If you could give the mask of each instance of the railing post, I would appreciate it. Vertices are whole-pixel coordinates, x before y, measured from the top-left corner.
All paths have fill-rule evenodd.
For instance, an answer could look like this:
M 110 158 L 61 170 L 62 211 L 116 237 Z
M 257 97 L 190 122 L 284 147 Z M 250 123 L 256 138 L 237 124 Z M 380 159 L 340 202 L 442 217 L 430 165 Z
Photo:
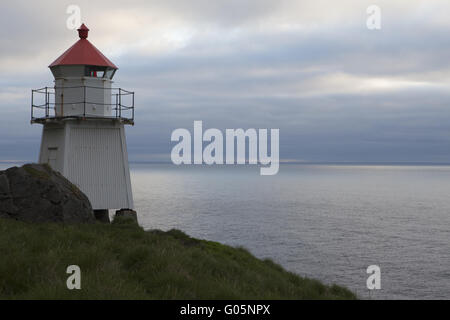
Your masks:
M 118 95 L 116 92 L 115 97 L 115 118 L 118 118 Z
M 57 107 L 57 87 L 56 82 L 53 88 L 54 92 L 54 93 L 53 97 L 54 96 L 53 100 L 54 100 L 53 106 L 52 110 L 53 108 L 53 116 L 56 117 L 57 117 L 57 111 L 56 113 Z
M 33 120 L 33 116 L 34 102 L 34 90 L 32 90 L 31 105 L 31 120 Z
M 47 92 L 47 103 L 45 111 L 46 117 L 47 118 L 49 117 L 50 101 L 50 92 Z
M 47 118 L 48 99 L 48 95 L 47 92 L 48 94 L 48 89 L 47 89 L 48 87 L 45 87 L 45 114 Z
M 134 92 L 132 92 L 132 121 L 134 121 L 134 109 L 135 111 L 134 104 Z
M 121 118 L 121 88 L 119 88 L 119 118 Z

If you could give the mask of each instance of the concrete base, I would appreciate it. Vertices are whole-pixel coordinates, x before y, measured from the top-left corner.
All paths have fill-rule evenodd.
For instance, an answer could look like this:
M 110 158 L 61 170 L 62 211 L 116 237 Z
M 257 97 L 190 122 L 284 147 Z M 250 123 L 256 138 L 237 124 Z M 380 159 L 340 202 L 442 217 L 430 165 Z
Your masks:
M 137 215 L 136 211 L 135 211 L 131 209 L 121 209 L 116 211 L 116 217 L 128 217 L 132 218 L 137 224 Z
M 94 214 L 97 221 L 104 223 L 110 223 L 109 212 L 109 210 L 105 209 L 107 210 L 94 210 Z

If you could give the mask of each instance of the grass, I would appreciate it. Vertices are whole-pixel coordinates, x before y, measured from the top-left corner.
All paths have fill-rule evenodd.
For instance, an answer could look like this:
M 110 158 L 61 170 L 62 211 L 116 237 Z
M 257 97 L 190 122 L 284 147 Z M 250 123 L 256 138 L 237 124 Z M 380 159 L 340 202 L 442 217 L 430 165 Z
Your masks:
M 243 248 L 233 248 L 219 243 L 191 238 L 179 230 L 163 231 L 145 231 L 124 216 L 110 225 L 100 223 L 79 225 L 45 224 L 30 224 L 7 219 L 0 219 L 0 299 L 356 299 L 355 295 L 348 290 L 337 285 L 327 286 L 316 280 L 304 278 L 288 272 L 270 260 L 261 260 L 256 258 Z M 81 269 L 81 290 L 68 290 L 66 286 L 67 275 L 66 268 L 70 265 L 78 265 Z
M 23 165 L 23 167 L 28 173 L 37 178 L 45 179 L 49 179 L 50 177 L 51 168 L 46 164 L 43 165 L 43 166 L 46 171 L 38 170 L 34 168 L 29 164 L 27 164 Z

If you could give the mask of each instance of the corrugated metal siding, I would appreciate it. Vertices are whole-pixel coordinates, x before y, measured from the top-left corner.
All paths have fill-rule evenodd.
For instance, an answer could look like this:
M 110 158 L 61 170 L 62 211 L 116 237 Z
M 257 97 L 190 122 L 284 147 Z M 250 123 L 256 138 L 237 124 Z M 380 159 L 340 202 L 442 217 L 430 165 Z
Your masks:
M 122 144 L 120 130 L 119 128 L 82 128 L 72 127 L 70 130 L 67 178 L 77 185 L 89 198 L 94 209 L 128 208 L 132 205 L 128 203 L 127 192 L 132 190 L 127 190 L 127 177 L 125 171 L 125 167 L 123 153 L 127 151 L 122 149 Z

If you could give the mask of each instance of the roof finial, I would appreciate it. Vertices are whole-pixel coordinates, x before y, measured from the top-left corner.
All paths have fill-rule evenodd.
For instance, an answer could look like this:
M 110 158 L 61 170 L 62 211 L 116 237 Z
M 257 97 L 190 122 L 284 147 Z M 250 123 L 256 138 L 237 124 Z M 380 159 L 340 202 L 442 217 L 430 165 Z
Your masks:
M 86 27 L 84 23 L 79 27 L 81 28 L 77 29 L 78 33 L 79 33 L 79 37 L 82 39 L 86 39 L 88 36 L 89 29 Z

